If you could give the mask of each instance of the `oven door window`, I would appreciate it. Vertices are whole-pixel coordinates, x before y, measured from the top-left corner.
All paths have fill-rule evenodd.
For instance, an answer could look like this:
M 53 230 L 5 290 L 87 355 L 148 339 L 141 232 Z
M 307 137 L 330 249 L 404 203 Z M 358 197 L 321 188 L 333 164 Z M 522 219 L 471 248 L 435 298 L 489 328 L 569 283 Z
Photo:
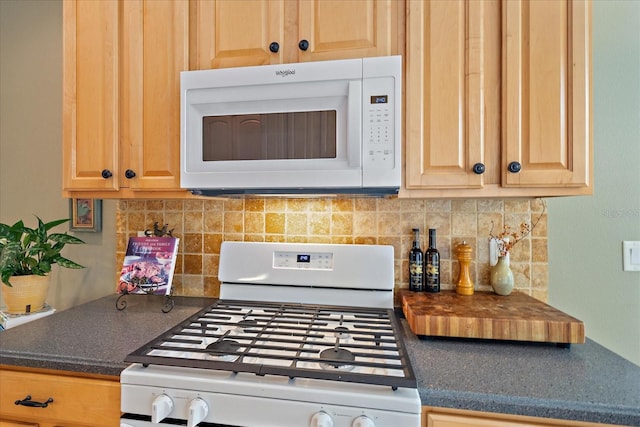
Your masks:
M 202 160 L 206 162 L 250 160 L 288 160 L 311 159 L 332 159 L 337 157 L 337 143 L 336 110 L 316 111 L 210 116 L 202 117 Z

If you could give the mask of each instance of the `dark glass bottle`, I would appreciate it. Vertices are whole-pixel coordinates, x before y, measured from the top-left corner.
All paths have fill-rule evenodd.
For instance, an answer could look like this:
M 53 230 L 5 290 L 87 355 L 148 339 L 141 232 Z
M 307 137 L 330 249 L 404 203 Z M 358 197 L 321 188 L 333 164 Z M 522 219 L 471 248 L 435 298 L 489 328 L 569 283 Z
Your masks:
M 412 291 L 424 291 L 423 265 L 423 254 L 420 247 L 419 238 L 419 228 L 413 228 L 414 238 L 412 248 L 409 254 L 409 289 Z
M 436 247 L 436 230 L 429 228 L 429 244 L 428 248 L 425 252 L 425 262 L 426 266 L 425 283 L 424 287 L 426 292 L 440 292 L 440 254 Z

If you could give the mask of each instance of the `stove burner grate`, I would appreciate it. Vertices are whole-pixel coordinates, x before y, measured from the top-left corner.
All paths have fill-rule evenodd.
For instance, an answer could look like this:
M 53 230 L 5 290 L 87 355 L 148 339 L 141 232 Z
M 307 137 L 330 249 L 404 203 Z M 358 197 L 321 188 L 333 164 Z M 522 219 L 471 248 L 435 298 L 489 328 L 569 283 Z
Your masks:
M 218 301 L 138 349 L 125 358 L 126 362 L 161 365 L 255 373 L 259 375 L 276 375 L 330 380 L 415 388 L 416 382 L 393 310 L 351 307 L 227 300 Z

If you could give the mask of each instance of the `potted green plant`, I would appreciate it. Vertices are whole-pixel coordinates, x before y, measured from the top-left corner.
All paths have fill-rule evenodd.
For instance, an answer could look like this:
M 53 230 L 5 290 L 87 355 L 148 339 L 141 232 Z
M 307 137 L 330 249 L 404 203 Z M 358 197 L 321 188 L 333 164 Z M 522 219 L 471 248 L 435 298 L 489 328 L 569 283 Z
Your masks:
M 49 282 L 49 274 L 54 264 L 58 264 L 62 267 L 76 269 L 85 267 L 62 256 L 60 251 L 68 244 L 84 244 L 82 240 L 66 233 L 48 233 L 54 227 L 69 221 L 69 219 L 60 219 L 45 223 L 37 216 L 38 224 L 36 228 L 27 228 L 21 220 L 10 226 L 6 224 L 0 223 L 0 275 L 3 285 L 1 286 L 8 313 L 19 314 L 40 310 L 44 305 Z

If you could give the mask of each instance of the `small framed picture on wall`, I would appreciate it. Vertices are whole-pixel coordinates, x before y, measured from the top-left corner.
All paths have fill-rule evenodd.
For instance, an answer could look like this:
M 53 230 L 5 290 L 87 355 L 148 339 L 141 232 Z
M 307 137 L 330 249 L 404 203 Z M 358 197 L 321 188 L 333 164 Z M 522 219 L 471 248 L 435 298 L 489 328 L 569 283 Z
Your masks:
M 72 198 L 70 201 L 70 218 L 71 216 L 70 230 L 77 231 L 100 232 L 102 224 L 102 200 L 86 198 Z

